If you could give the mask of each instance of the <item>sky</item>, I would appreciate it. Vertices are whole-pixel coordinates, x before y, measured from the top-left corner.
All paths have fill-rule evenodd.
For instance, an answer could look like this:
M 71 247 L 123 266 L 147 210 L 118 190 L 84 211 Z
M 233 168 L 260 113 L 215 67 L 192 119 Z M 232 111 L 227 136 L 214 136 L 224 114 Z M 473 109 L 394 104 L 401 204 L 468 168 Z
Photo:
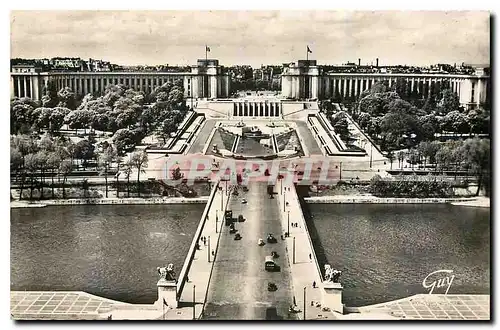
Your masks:
M 367 11 L 11 11 L 11 57 L 32 58 L 75 57 L 100 59 L 123 65 L 194 65 L 197 59 L 205 57 L 205 43 L 211 50 L 207 57 L 219 59 L 221 65 L 249 64 L 255 67 L 264 64 L 279 64 L 292 62 L 306 58 L 307 44 L 312 51 L 308 58 L 317 60 L 319 64 L 342 64 L 348 61 L 369 64 L 379 58 L 379 65 L 426 65 L 440 63 L 490 64 L 490 17 L 488 12 L 452 11 L 448 12 L 390 11 L 371 12 Z

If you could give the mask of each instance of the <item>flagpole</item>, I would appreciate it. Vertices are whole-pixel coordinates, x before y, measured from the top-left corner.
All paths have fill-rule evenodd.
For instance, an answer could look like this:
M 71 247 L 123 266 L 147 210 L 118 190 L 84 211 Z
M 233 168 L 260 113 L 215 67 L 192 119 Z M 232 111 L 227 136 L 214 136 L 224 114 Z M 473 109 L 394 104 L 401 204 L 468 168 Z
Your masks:
M 306 46 L 306 61 L 308 61 L 308 57 L 309 51 L 308 46 Z
M 205 56 L 206 54 L 205 58 L 206 62 L 208 59 L 208 54 L 207 56 L 208 50 L 207 45 L 205 45 Z

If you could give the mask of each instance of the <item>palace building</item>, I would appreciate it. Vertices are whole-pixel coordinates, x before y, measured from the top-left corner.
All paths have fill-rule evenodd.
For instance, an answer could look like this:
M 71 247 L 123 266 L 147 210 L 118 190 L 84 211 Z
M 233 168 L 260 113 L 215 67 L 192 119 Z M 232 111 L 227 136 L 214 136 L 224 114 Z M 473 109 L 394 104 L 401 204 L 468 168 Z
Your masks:
M 398 83 L 403 93 L 424 99 L 433 91 L 438 91 L 443 88 L 449 88 L 459 96 L 460 104 L 467 108 L 474 108 L 490 101 L 490 82 L 489 69 L 476 68 L 475 72 L 457 73 L 430 72 L 426 73 L 394 73 L 381 70 L 374 72 L 359 72 L 355 69 L 348 72 L 327 71 L 326 66 L 318 66 L 315 60 L 300 60 L 296 63 L 284 65 L 281 77 L 281 98 L 297 100 L 317 100 L 333 98 L 339 100 L 355 100 L 364 91 L 370 88 L 377 81 L 387 81 L 388 86 L 392 87 Z M 197 99 L 224 99 L 230 96 L 230 77 L 226 69 L 215 59 L 201 59 L 186 72 L 137 71 L 89 72 L 61 72 L 57 71 L 43 72 L 38 68 L 28 65 L 13 65 L 11 75 L 11 97 L 29 97 L 35 100 L 40 100 L 49 80 L 55 82 L 57 90 L 68 87 L 76 93 L 82 95 L 88 94 L 103 95 L 108 84 L 121 84 L 146 93 L 151 93 L 156 88 L 168 82 L 182 81 L 185 92 L 185 97 Z M 281 110 L 277 104 L 266 104 L 259 101 L 254 105 L 235 102 L 233 111 L 235 116 L 241 116 L 264 113 L 278 114 Z
M 467 108 L 474 108 L 489 101 L 490 93 L 490 77 L 483 68 L 477 68 L 473 74 L 423 73 L 425 74 L 409 73 L 350 73 L 324 72 L 323 67 L 317 65 L 316 60 L 300 60 L 296 63 L 291 64 L 284 68 L 282 75 L 282 96 L 291 99 L 322 99 L 333 98 L 349 100 L 355 100 L 364 91 L 370 88 L 377 81 L 387 81 L 391 88 L 398 80 L 403 83 L 405 92 L 425 99 L 433 89 L 438 89 L 446 86 L 459 95 L 460 104 Z
M 121 84 L 146 93 L 151 93 L 156 88 L 168 82 L 182 81 L 186 97 L 214 99 L 228 97 L 230 88 L 230 80 L 228 75 L 217 60 L 209 59 L 198 60 L 197 66 L 192 66 L 189 72 L 148 72 L 144 71 L 128 72 L 59 72 L 55 71 L 43 72 L 34 66 L 22 65 L 13 66 L 11 74 L 11 97 L 29 97 L 35 100 L 40 100 L 43 95 L 43 90 L 51 79 L 55 83 L 57 90 L 68 87 L 77 94 L 84 95 L 90 93 L 96 95 L 103 95 L 107 86 L 113 84 Z

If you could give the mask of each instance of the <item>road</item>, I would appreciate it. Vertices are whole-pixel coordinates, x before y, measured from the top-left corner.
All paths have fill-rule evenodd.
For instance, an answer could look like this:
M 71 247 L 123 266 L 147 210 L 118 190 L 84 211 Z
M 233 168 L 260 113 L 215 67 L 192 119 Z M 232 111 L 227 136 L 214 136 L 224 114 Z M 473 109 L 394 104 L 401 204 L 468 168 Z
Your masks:
M 239 241 L 235 241 L 228 228 L 224 226 L 208 291 L 207 302 L 204 314 L 204 319 L 227 320 L 247 320 L 290 319 L 295 316 L 288 316 L 288 307 L 293 301 L 290 267 L 284 244 L 280 237 L 284 230 L 281 225 L 277 200 L 269 198 L 267 194 L 267 182 L 249 182 L 249 191 L 245 193 L 240 192 L 239 197 L 231 197 L 230 208 L 233 212 L 233 218 L 242 214 L 247 221 L 236 223 L 235 227 L 243 238 Z M 265 256 L 270 255 L 271 251 L 275 251 L 280 255 L 276 260 L 281 268 L 281 272 L 268 272 L 264 270 L 264 264 Z M 277 244 L 267 244 L 263 246 L 258 246 L 258 239 L 263 237 L 264 241 L 268 233 L 272 233 L 278 240 Z M 267 288 L 269 282 L 274 282 L 279 290 L 270 293 Z M 247 198 L 248 204 L 241 204 L 241 198 Z

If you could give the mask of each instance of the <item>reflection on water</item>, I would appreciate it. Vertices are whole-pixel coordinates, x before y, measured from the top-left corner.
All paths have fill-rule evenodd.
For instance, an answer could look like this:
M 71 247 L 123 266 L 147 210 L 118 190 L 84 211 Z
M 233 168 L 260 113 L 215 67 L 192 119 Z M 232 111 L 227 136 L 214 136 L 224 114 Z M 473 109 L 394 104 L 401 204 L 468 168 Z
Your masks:
M 423 288 L 422 282 L 429 273 L 442 269 L 453 270 L 454 279 L 448 294 L 490 294 L 490 209 L 472 208 L 444 205 L 322 204 L 310 204 L 308 208 L 312 217 L 309 228 L 321 266 L 327 261 L 335 268 L 343 270 L 341 281 L 344 285 L 343 302 L 348 306 L 360 306 L 388 301 L 420 293 L 428 293 L 427 289 Z M 434 293 L 445 293 L 442 288 Z
M 158 279 L 155 267 L 173 262 L 179 274 L 204 207 L 200 203 L 191 205 L 130 205 L 54 206 L 43 208 L 11 209 L 11 290 L 68 290 L 83 291 L 109 298 L 132 303 L 152 303 L 157 298 L 156 283 Z

